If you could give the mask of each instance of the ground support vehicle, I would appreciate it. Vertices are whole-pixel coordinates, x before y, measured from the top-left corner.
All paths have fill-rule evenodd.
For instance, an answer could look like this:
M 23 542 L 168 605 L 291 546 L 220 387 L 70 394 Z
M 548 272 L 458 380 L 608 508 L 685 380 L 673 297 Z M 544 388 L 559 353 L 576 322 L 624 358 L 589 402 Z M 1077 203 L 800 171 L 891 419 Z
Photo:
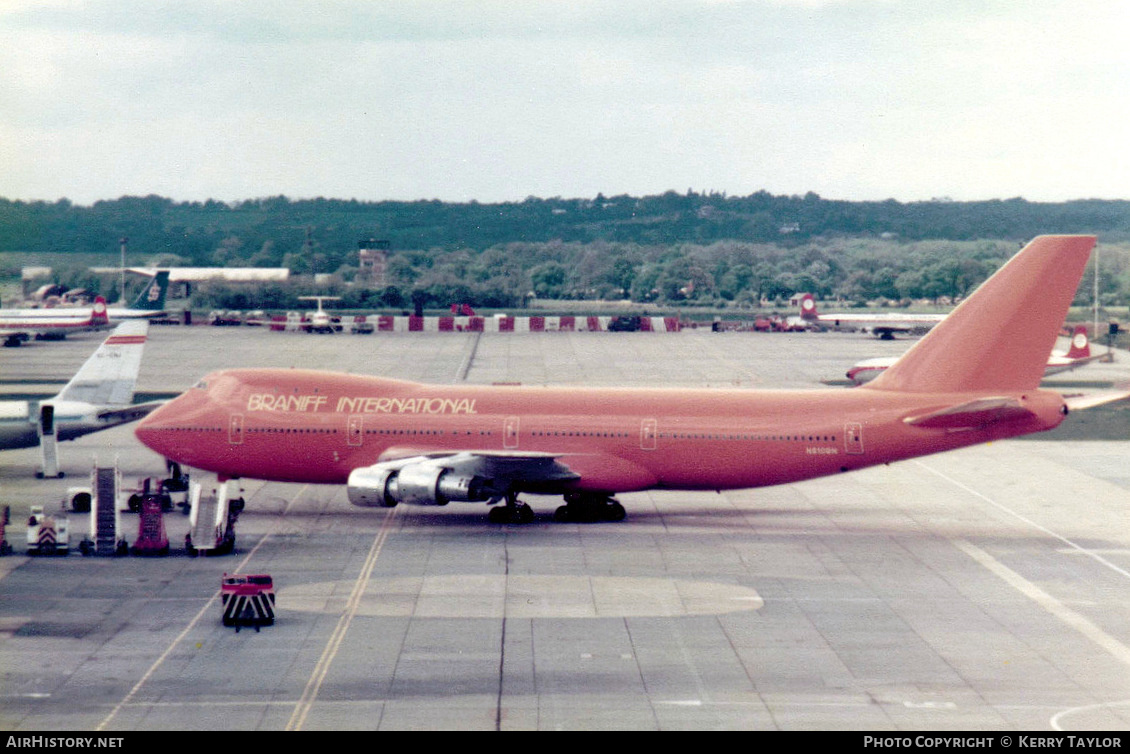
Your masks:
M 62 515 L 57 516 L 45 514 L 43 506 L 32 506 L 28 522 L 27 539 L 27 555 L 67 555 L 69 551 L 69 534 L 67 517 Z
M 94 466 L 91 477 L 90 538 L 83 540 L 78 547 L 84 555 L 97 555 L 104 556 L 123 555 L 128 552 L 128 546 L 124 538 L 120 534 L 120 512 L 117 505 L 120 483 L 120 473 L 116 467 L 100 467 Z
M 156 492 L 149 492 L 149 483 L 146 479 L 145 490 L 140 497 L 138 505 L 139 520 L 138 527 L 138 537 L 129 552 L 134 555 L 148 555 L 163 556 L 169 554 L 169 540 L 167 536 L 163 518 L 165 510 L 170 509 L 171 505 L 168 501 L 168 496 L 164 494 L 159 483 Z
M 12 547 L 6 539 L 6 528 L 10 521 L 10 506 L 5 506 L 3 510 L 2 516 L 0 516 L 0 556 L 9 555 L 12 551 Z
M 224 626 L 235 626 L 237 633 L 243 626 L 252 626 L 258 633 L 260 626 L 272 626 L 275 616 L 275 596 L 272 576 L 265 574 L 246 575 L 224 573 L 221 582 L 221 600 L 223 611 L 222 622 Z
M 189 502 L 190 527 L 185 539 L 186 552 L 191 556 L 228 554 L 233 551 L 235 542 L 235 524 L 244 506 L 243 498 L 230 498 L 233 482 L 225 482 L 209 493 L 205 493 L 200 483 L 190 483 Z

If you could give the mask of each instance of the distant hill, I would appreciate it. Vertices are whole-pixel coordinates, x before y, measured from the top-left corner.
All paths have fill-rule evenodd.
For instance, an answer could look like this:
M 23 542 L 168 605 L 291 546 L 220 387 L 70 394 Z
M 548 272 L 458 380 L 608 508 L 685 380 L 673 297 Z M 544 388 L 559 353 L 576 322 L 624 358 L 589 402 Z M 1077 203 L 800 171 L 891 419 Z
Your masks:
M 226 238 L 240 241 L 235 251 L 246 261 L 254 257 L 268 241 L 278 247 L 301 248 L 308 228 L 321 249 L 352 251 L 361 237 L 380 236 L 398 249 L 467 248 L 477 250 L 512 242 L 564 241 L 585 243 L 599 240 L 643 244 L 708 243 L 721 240 L 798 243 L 826 236 L 892 236 L 906 240 L 1025 239 L 1041 233 L 1097 232 L 1109 241 L 1130 239 L 1130 201 L 1085 200 L 1057 203 L 1034 203 L 1021 198 L 973 202 L 854 202 L 824 199 L 812 193 L 802 196 L 775 196 L 763 191 L 744 197 L 709 194 L 668 192 L 654 197 L 598 196 L 591 199 L 531 198 L 515 203 L 449 203 L 437 201 L 365 201 L 329 199 L 292 200 L 283 196 L 234 202 L 177 202 L 157 196 L 128 197 L 82 206 L 63 200 L 51 203 L 0 200 L 0 250 L 87 252 L 116 251 L 118 237 L 128 236 L 132 247 L 149 253 L 168 252 L 200 264 L 217 262 L 214 256 Z

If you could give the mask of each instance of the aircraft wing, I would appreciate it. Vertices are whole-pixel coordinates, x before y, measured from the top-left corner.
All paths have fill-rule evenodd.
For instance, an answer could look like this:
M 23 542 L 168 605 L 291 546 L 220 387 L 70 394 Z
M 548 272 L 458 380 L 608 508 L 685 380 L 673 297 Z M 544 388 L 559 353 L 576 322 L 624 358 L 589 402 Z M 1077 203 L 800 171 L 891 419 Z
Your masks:
M 578 479 L 579 475 L 557 460 L 558 456 L 550 453 L 486 450 L 439 452 L 423 452 L 405 447 L 389 448 L 381 457 L 383 462 L 376 464 L 397 467 L 413 463 L 423 463 L 448 469 L 455 473 L 471 475 L 485 478 L 530 483 L 572 481 Z
M 352 504 L 364 506 L 389 506 L 400 502 L 422 505 L 441 505 L 451 501 L 481 502 L 498 500 L 521 489 L 533 491 L 553 489 L 581 478 L 579 474 L 560 462 L 553 454 L 498 451 L 459 451 L 419 452 L 407 447 L 389 448 L 378 463 L 353 470 L 349 476 L 347 491 Z
M 152 401 L 147 403 L 134 404 L 118 408 L 107 408 L 98 411 L 96 415 L 98 419 L 115 425 L 135 421 L 144 417 L 168 401 Z
M 878 335 L 885 333 L 908 333 L 912 331 L 913 326 L 908 324 L 898 323 L 872 322 L 867 325 L 872 332 Z

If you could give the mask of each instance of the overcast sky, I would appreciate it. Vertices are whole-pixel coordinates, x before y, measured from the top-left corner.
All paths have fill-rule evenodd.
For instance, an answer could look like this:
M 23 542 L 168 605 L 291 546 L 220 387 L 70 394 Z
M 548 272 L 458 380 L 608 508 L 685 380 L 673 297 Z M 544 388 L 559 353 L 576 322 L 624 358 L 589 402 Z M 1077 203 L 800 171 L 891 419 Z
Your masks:
M 370 0 L 0 0 L 0 198 L 92 201 L 153 193 L 179 200 L 235 200 L 269 196 L 497 202 L 539 198 L 716 190 L 742 196 L 761 190 L 851 200 L 988 199 L 1020 196 L 1037 201 L 1130 197 L 1130 3 L 1120 0 L 621 0 L 605 2 Z

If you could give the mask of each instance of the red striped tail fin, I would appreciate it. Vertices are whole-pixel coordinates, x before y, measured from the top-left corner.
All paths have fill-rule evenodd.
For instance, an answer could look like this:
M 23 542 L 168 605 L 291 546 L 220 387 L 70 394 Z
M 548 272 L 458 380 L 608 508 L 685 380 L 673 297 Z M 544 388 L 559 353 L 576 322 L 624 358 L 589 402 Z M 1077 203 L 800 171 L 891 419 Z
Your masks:
M 801 299 L 799 304 L 800 310 L 800 317 L 806 320 L 818 320 L 819 318 L 816 302 L 812 294 L 804 294 Z
M 99 295 L 95 300 L 92 310 L 90 322 L 92 326 L 108 325 L 109 321 L 106 300 Z
M 1086 358 L 1091 355 L 1087 327 L 1083 325 L 1075 326 L 1071 340 L 1070 347 L 1065 356 L 1072 359 Z

